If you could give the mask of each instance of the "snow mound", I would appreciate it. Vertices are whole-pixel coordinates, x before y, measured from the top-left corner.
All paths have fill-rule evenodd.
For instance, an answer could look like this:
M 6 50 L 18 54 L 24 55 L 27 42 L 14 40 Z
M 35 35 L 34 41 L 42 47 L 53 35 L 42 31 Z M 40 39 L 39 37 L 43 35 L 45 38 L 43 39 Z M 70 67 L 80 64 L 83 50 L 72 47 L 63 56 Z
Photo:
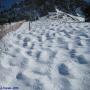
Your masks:
M 56 12 L 49 12 L 48 16 L 46 16 L 50 18 L 49 19 L 53 20 L 57 20 L 61 22 L 84 22 L 85 20 L 85 18 L 81 16 L 74 16 L 69 14 L 62 11 L 60 11 L 56 9 Z

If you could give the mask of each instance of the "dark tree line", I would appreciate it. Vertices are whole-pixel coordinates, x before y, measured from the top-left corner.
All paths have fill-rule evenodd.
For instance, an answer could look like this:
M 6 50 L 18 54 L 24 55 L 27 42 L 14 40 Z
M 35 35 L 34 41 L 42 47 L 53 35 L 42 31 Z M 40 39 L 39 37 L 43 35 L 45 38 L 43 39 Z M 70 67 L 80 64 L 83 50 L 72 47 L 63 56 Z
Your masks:
M 1 13 L 0 11 L 0 24 L 6 23 L 9 22 L 9 23 L 15 21 L 24 20 L 22 19 L 29 20 L 37 20 L 39 16 L 40 17 L 48 14 L 48 12 L 55 11 L 55 8 L 56 6 L 60 9 L 64 11 L 75 15 L 75 12 L 76 8 L 84 6 L 85 7 L 84 10 L 83 10 L 87 18 L 88 17 L 90 16 L 90 7 L 87 7 L 87 3 L 86 5 L 85 2 L 82 0 L 24 0 L 19 3 L 15 3 L 10 9 L 2 11 Z

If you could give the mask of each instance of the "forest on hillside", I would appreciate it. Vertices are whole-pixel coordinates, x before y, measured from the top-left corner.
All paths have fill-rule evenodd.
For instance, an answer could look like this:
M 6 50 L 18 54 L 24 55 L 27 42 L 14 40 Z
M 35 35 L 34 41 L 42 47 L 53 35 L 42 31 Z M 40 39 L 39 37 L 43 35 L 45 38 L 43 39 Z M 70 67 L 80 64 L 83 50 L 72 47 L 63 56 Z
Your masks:
M 83 12 L 84 10 L 85 15 L 88 16 L 90 16 L 90 14 L 88 15 L 87 14 L 90 9 L 89 8 L 86 12 L 85 9 L 88 7 L 86 6 L 90 7 L 85 1 L 81 0 L 24 0 L 20 2 L 17 2 L 13 5 L 8 10 L 4 10 L 0 12 L 0 24 L 9 23 L 14 21 L 25 20 L 37 20 L 39 16 L 40 17 L 48 14 L 48 12 L 52 12 L 55 11 L 55 7 L 56 7 L 61 10 L 68 13 L 72 14 L 77 15 L 75 11 L 76 11 L 77 8 L 80 8 Z

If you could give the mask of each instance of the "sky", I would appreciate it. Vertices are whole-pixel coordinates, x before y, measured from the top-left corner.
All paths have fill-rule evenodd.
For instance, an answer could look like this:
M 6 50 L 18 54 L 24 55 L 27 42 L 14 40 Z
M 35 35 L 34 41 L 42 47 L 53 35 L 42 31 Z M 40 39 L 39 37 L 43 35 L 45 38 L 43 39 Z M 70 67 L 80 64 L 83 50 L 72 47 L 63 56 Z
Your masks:
M 3 1 L 0 0 L 1 2 L 1 6 L 3 6 L 3 8 L 7 9 L 11 7 L 11 4 L 12 6 L 15 2 L 20 1 L 22 0 L 1 0 Z

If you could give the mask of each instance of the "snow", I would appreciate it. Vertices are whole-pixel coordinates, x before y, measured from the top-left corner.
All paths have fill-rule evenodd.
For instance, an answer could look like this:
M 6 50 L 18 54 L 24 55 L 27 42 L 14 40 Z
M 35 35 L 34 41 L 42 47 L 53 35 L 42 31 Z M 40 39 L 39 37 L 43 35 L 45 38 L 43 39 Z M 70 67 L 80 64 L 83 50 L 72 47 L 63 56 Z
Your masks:
M 0 55 L 0 86 L 9 87 L 17 87 L 21 90 L 89 90 L 90 86 L 90 58 L 90 23 L 73 23 L 67 22 L 69 23 L 59 22 L 57 19 L 53 20 L 49 18 L 44 17 L 39 20 L 31 23 L 31 31 L 29 31 L 29 22 L 24 22 L 21 27 L 17 30 L 6 35 L 0 42 L 0 46 L 1 50 Z

